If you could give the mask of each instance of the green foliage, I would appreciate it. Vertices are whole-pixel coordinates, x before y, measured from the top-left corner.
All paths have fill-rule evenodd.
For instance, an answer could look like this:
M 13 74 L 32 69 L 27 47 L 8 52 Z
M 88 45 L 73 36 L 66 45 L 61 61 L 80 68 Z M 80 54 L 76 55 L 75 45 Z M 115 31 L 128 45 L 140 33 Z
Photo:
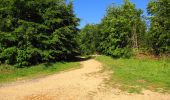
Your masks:
M 104 64 L 104 68 L 107 70 L 112 71 L 114 72 L 111 74 L 110 84 L 112 84 L 112 86 L 115 86 L 123 90 L 125 90 L 129 92 L 137 92 L 137 93 L 141 92 L 142 89 L 149 89 L 159 91 L 159 92 L 170 91 L 170 76 L 169 78 L 170 72 L 170 63 L 165 61 L 166 60 L 160 60 L 160 61 L 149 59 L 142 59 L 144 60 L 138 59 L 133 59 L 135 58 L 127 59 L 114 59 L 110 57 L 104 56 L 99 56 L 95 58 L 100 61 Z
M 132 54 L 132 48 L 138 48 L 144 44 L 143 41 L 143 37 L 145 33 L 146 27 L 145 22 L 142 17 L 142 10 L 138 9 L 136 9 L 134 4 L 132 4 L 129 0 L 125 0 L 123 5 L 119 6 L 111 5 L 107 10 L 107 12 L 105 16 L 99 25 L 86 25 L 85 28 L 82 29 L 81 34 L 81 47 L 87 54 L 91 53 L 98 52 L 114 57 L 130 57 Z
M 91 24 L 87 24 L 82 30 L 81 28 L 81 31 L 79 35 L 80 50 L 81 54 L 86 55 L 96 53 L 98 51 L 99 37 L 99 35 L 98 37 L 100 31 L 99 30 L 98 25 Z
M 101 42 L 99 48 L 100 46 L 100 51 L 107 55 L 113 56 L 116 57 L 121 57 L 125 55 L 126 57 L 126 53 L 124 53 L 130 50 L 128 49 L 130 49 L 128 45 L 129 41 L 130 28 L 127 22 L 129 21 L 122 16 L 116 15 L 115 16 L 114 11 L 117 12 L 121 11 L 119 9 L 121 8 L 116 8 L 110 7 L 112 8 L 109 8 L 107 17 L 104 18 L 102 22 L 101 35 Z
M 6 49 L 0 54 L 1 63 L 2 62 L 3 63 L 10 64 L 14 64 L 16 60 L 16 49 L 17 51 L 16 47 L 11 47 Z
M 168 0 L 151 0 L 149 4 L 148 5 L 148 12 L 151 16 L 150 19 L 151 23 L 148 36 L 149 36 L 149 40 L 150 48 L 152 51 L 153 52 L 157 55 L 162 54 L 160 53 L 165 53 L 169 54 L 170 52 L 170 26 L 169 28 L 170 24 L 170 1 Z
M 10 64 L 15 64 L 20 67 L 27 66 L 44 62 L 51 62 L 59 60 L 67 59 L 77 54 L 77 48 L 74 48 L 77 46 L 77 42 L 76 38 L 78 31 L 77 27 L 79 20 L 74 14 L 73 10 L 73 6 L 72 2 L 66 4 L 65 0 L 10 0 L 0 0 L 0 56 L 0 62 Z
M 142 18 L 141 13 L 142 15 L 142 10 L 138 9 L 136 9 L 134 4 L 132 4 L 129 0 L 125 0 L 123 5 L 119 6 L 112 5 L 107 9 L 107 13 L 105 17 L 103 19 L 101 25 L 102 23 L 101 34 L 101 45 L 100 43 L 101 50 L 104 54 L 109 55 L 113 57 L 129 57 L 132 53 L 132 48 L 138 48 L 142 37 L 139 35 L 143 35 L 145 32 L 145 23 Z

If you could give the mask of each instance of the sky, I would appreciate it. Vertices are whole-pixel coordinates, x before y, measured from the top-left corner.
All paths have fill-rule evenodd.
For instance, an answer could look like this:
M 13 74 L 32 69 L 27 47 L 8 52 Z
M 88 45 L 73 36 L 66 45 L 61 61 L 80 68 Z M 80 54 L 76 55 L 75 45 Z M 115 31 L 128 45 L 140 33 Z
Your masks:
M 123 3 L 123 0 L 74 0 L 74 11 L 77 17 L 81 19 L 79 28 L 81 28 L 83 27 L 87 24 L 93 24 L 91 23 L 95 24 L 100 23 L 101 19 L 102 19 L 106 12 L 106 8 L 113 3 L 117 4 L 118 5 L 119 5 Z M 133 2 L 136 6 L 136 7 L 141 9 L 143 10 L 145 15 L 147 14 L 146 10 L 147 6 L 147 2 L 148 4 L 149 0 L 131 0 L 131 2 Z

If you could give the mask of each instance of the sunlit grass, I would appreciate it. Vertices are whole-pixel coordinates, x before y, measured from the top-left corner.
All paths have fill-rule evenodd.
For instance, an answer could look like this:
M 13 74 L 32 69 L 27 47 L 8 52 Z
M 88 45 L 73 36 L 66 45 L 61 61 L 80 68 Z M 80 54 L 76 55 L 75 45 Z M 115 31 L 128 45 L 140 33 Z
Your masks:
M 33 78 L 40 77 L 51 74 L 54 74 L 62 71 L 78 68 L 80 67 L 80 64 L 77 62 L 56 62 L 58 63 L 50 64 L 42 64 L 34 66 L 33 66 L 26 68 L 16 68 L 12 66 L 6 65 L 1 65 L 0 68 L 0 83 L 8 82 L 12 81 L 25 79 L 29 78 Z
M 123 90 L 125 90 L 129 92 L 141 92 L 142 89 L 148 89 L 161 92 L 166 92 L 170 90 L 170 62 L 168 62 L 164 60 L 159 61 L 157 60 L 146 59 L 141 60 L 132 58 L 130 59 L 114 59 L 110 57 L 104 56 L 99 56 L 95 58 L 101 62 L 102 62 L 105 67 L 105 69 L 112 71 L 114 73 L 111 75 L 110 84 L 111 84 Z

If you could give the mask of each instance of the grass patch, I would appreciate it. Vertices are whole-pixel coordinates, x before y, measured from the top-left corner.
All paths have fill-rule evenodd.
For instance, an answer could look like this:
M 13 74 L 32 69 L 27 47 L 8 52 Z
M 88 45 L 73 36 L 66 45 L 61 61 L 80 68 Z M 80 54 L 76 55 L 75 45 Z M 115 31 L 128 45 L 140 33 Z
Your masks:
M 113 71 L 113 73 L 111 76 L 110 83 L 114 86 L 118 87 L 120 89 L 125 90 L 131 93 L 140 93 L 142 89 L 149 89 L 154 91 L 165 92 L 169 92 L 170 88 L 170 62 L 163 60 L 157 61 L 159 60 L 145 59 L 141 59 L 143 60 L 133 58 L 127 59 L 122 58 L 120 59 L 114 59 L 110 57 L 106 56 L 99 56 L 95 59 L 103 63 L 105 69 Z
M 0 83 L 10 82 L 12 81 L 25 79 L 32 78 L 36 78 L 41 76 L 48 75 L 56 73 L 67 70 L 78 68 L 80 68 L 80 63 L 78 62 L 56 62 L 58 63 L 50 64 L 42 64 L 26 68 L 16 68 L 12 66 L 6 65 L 1 65 L 0 68 Z

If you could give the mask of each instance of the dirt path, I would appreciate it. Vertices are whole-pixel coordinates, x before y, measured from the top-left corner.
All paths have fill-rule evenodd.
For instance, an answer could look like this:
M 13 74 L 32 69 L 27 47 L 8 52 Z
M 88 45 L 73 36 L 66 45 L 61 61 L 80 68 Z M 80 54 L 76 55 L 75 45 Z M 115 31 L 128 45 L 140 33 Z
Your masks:
M 108 74 L 98 72 L 101 71 L 102 67 L 100 63 L 92 59 L 91 60 L 83 61 L 81 63 L 83 67 L 80 69 L 75 70 L 54 75 L 48 76 L 47 77 L 25 82 L 19 82 L 2 87 L 0 87 L 0 100 L 170 100 L 170 95 L 168 95 L 146 91 L 143 95 L 133 94 L 129 94 L 118 91 L 120 90 L 110 88 L 106 89 L 103 83 L 106 78 L 108 78 Z

